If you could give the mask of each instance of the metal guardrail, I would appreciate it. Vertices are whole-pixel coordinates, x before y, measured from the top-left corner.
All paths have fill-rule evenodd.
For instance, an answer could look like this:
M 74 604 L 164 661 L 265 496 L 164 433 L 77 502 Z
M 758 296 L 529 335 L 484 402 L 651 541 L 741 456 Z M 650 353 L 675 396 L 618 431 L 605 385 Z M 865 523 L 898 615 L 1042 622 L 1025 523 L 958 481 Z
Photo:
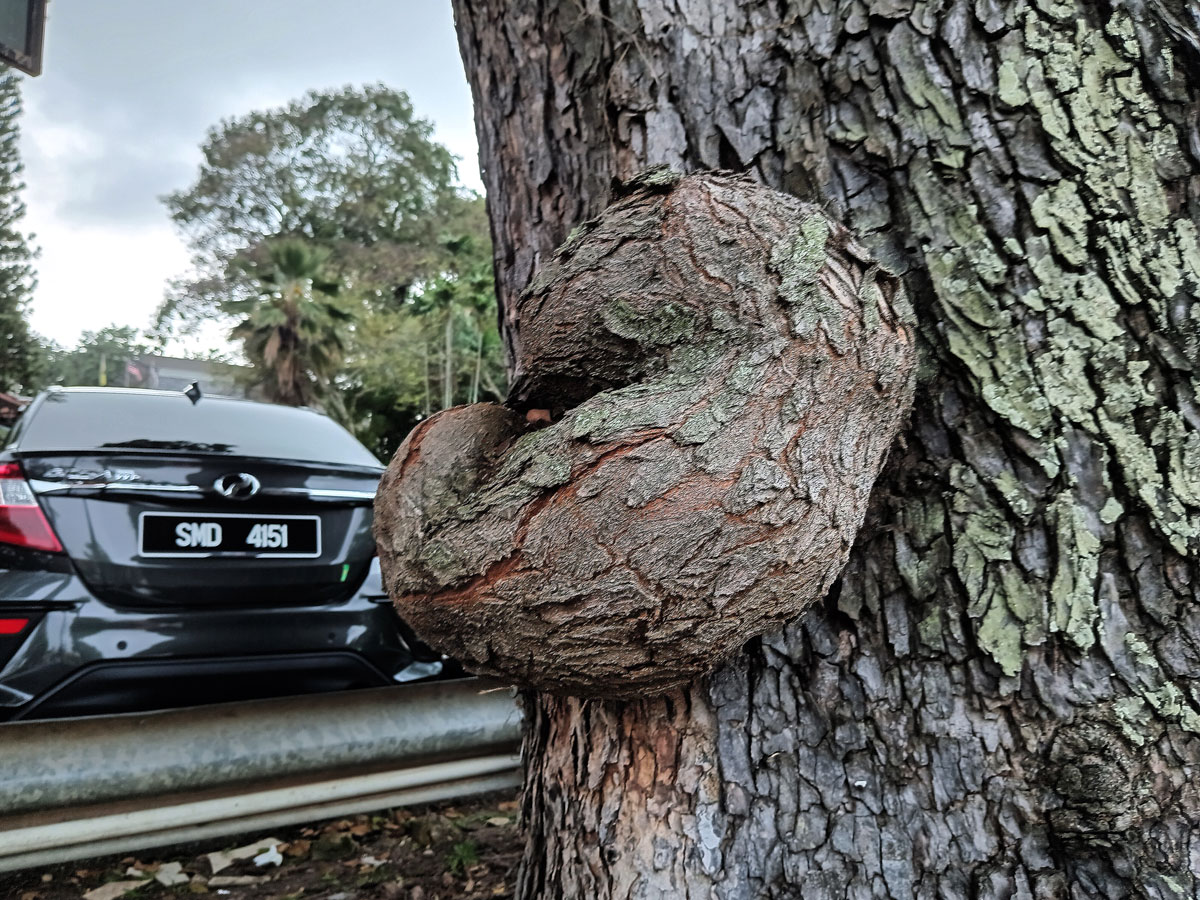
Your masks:
M 156 713 L 0 725 L 0 871 L 147 848 L 512 787 L 519 783 L 519 715 L 510 692 L 491 683 L 469 680 L 242 703 Z

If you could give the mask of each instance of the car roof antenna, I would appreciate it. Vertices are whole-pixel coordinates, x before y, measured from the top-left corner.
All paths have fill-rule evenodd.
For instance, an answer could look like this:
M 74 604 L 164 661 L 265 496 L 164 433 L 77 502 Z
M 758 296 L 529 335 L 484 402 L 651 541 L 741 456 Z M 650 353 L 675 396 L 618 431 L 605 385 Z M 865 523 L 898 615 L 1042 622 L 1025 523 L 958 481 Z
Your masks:
M 202 393 L 200 388 L 198 382 L 192 382 L 183 393 L 191 401 L 193 405 L 196 405 L 202 397 Z

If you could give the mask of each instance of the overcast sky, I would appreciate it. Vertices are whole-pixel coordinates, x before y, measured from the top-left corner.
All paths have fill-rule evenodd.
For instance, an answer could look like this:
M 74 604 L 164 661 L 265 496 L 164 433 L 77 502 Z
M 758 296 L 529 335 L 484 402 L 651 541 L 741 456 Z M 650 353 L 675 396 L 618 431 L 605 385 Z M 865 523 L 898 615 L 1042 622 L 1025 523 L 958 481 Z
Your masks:
M 225 118 L 280 105 L 310 89 L 379 81 L 408 92 L 419 115 L 434 122 L 437 138 L 460 158 L 460 179 L 480 190 L 470 95 L 459 59 L 448 2 L 441 0 L 210 0 L 55 0 L 50 4 L 43 76 L 23 79 L 26 112 L 22 126 L 28 229 L 37 233 L 39 283 L 31 315 L 34 329 L 62 344 L 72 345 L 81 332 L 115 324 L 146 328 L 162 296 L 165 280 L 188 269 L 188 256 L 157 197 L 190 184 L 200 164 L 199 146 L 208 128 Z

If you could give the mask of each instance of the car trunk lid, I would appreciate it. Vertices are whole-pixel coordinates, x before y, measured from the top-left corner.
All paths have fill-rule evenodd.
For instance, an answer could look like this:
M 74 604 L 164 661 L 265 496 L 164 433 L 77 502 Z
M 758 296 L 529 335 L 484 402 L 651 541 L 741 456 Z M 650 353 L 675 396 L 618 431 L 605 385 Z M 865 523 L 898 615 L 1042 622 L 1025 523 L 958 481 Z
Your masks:
M 374 548 L 371 532 L 371 507 L 378 471 L 307 463 L 221 458 L 106 455 L 39 456 L 31 454 L 22 459 L 27 478 L 63 547 L 83 579 L 98 597 L 117 606 L 140 608 L 168 606 L 305 605 L 340 601 L 353 592 L 364 579 Z M 229 484 L 254 486 L 240 494 L 228 490 Z
M 302 605 L 337 602 L 350 595 L 366 575 L 374 549 L 371 528 L 372 499 L 383 467 L 342 427 L 315 411 L 254 402 L 140 390 L 74 388 L 45 392 L 26 410 L 5 447 L 4 459 L 20 466 L 30 488 L 72 564 L 99 599 L 120 607 Z

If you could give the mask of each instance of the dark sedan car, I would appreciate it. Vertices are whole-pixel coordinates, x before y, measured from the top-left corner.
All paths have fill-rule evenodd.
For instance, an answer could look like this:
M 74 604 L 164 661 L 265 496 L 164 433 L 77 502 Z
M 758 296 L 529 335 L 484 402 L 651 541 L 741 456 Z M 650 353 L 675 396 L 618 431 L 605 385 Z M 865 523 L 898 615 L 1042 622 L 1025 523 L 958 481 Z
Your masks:
M 371 532 L 372 502 L 382 467 L 344 428 L 315 411 L 245 401 L 143 390 L 72 388 L 48 390 L 32 401 L 0 452 L 0 721 L 146 709 L 380 685 L 439 674 L 441 658 L 413 638 L 384 597 Z

